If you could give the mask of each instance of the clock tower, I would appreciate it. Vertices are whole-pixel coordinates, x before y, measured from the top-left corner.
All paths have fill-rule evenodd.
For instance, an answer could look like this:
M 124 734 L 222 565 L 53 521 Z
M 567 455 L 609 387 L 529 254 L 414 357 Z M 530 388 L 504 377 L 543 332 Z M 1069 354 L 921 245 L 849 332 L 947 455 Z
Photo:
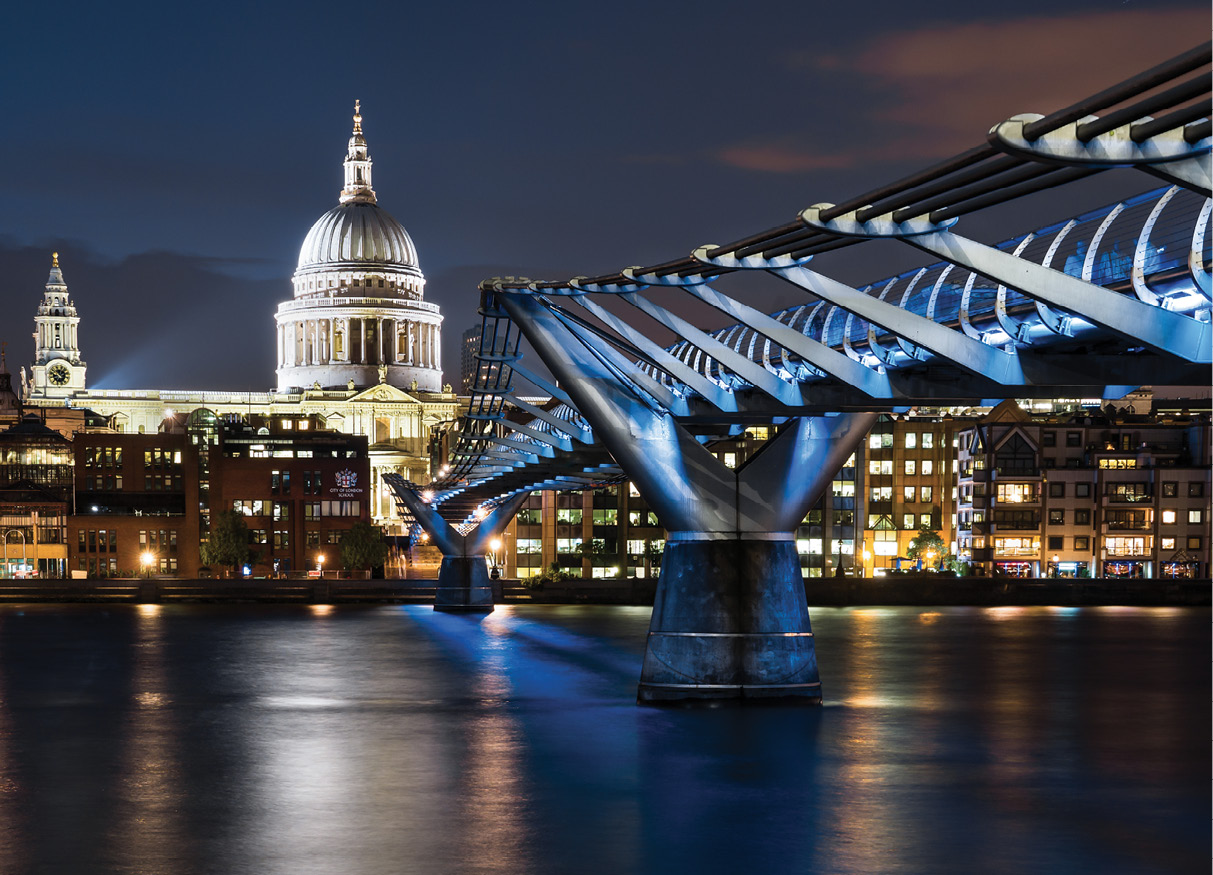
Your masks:
M 35 318 L 35 356 L 29 388 L 30 398 L 66 398 L 84 389 L 86 365 L 80 356 L 77 333 L 79 320 L 76 309 L 68 294 L 56 252 L 53 256 L 52 266 L 43 298 Z

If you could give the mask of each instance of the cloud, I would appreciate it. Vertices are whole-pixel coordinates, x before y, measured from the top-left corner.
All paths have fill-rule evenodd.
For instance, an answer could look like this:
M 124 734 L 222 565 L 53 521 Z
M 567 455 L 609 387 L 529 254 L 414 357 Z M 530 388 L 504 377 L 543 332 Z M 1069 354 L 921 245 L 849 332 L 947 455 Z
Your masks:
M 839 88 L 861 85 L 857 123 L 869 129 L 860 136 L 848 131 L 846 151 L 807 151 L 784 143 L 764 145 L 752 143 L 722 148 L 716 156 L 721 163 L 745 169 L 790 173 L 893 161 L 940 159 L 980 144 L 990 127 L 1020 112 L 1048 113 L 1060 109 L 1192 48 L 1211 26 L 1208 8 L 1141 8 L 947 25 L 881 34 L 847 52 L 789 58 L 791 74 L 818 73 Z
M 1021 112 L 1048 113 L 1071 104 L 1192 47 L 1182 35 L 1207 33 L 1211 20 L 1207 9 L 1131 9 L 1053 17 L 1033 17 L 1010 21 L 975 23 L 882 36 L 852 58 L 851 71 L 868 75 L 885 90 L 888 97 L 874 112 L 875 118 L 892 126 L 892 133 L 913 132 L 917 135 L 904 143 L 912 151 L 935 158 L 975 145 L 991 126 Z

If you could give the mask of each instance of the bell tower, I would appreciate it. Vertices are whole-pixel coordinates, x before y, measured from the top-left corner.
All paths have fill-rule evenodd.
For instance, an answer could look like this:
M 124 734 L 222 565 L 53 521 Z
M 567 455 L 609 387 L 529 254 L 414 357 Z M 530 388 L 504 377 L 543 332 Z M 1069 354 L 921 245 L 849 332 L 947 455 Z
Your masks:
M 52 265 L 42 301 L 39 305 L 35 319 L 35 359 L 33 364 L 29 392 L 30 398 L 66 398 L 85 388 L 86 363 L 81 359 L 78 342 L 78 324 L 80 320 L 75 307 L 68 294 L 56 252 L 52 256 Z

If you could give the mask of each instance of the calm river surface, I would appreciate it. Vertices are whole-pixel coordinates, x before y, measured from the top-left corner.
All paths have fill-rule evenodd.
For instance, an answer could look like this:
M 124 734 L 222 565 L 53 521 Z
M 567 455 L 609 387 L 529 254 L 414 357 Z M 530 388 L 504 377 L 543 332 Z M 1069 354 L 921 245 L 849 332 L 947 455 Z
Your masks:
M 384 873 L 1207 873 L 1210 847 L 1210 611 L 1196 609 L 940 608 L 812 609 L 826 706 L 659 710 L 634 704 L 649 609 L 613 607 L 501 607 L 485 618 L 441 614 L 424 607 L 110 606 L 0 606 L 0 873 L 218 873 L 362 875 Z

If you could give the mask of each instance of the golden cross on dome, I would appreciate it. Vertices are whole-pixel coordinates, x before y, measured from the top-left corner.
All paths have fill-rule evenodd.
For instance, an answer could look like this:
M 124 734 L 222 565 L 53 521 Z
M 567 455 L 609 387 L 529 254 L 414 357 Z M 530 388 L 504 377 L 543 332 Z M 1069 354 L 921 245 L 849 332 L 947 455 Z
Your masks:
M 59 267 L 58 260 L 58 252 L 53 252 L 52 255 L 53 263 L 53 267 Z

